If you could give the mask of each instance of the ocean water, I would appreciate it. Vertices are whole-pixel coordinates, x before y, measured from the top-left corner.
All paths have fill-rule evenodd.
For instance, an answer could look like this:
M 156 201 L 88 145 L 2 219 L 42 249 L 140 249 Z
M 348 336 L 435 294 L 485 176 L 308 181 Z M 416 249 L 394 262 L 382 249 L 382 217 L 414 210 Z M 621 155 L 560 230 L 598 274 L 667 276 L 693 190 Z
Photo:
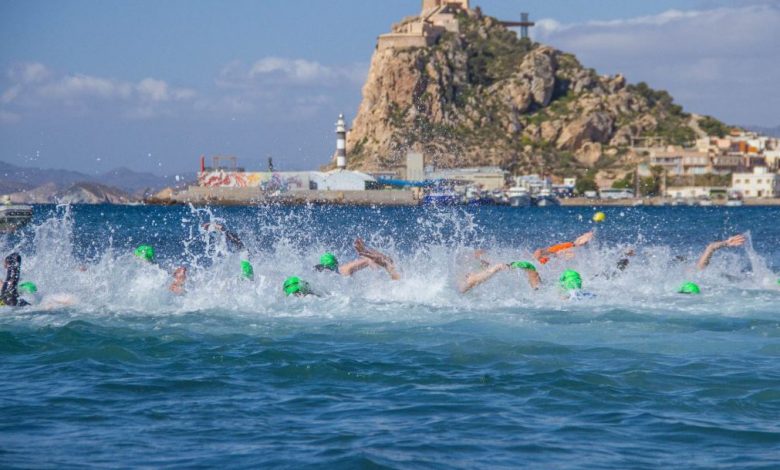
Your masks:
M 544 286 L 533 292 L 518 272 L 504 272 L 465 296 L 456 287 L 465 274 L 478 268 L 472 251 L 483 248 L 491 261 L 529 260 L 534 249 L 570 239 L 592 228 L 593 209 L 267 207 L 195 209 L 186 207 L 40 206 L 30 227 L 0 240 L 4 255 L 16 249 L 23 254 L 22 277 L 40 287 L 34 307 L 0 310 L 0 468 L 169 467 L 290 468 L 780 468 L 780 208 L 608 208 L 594 240 L 571 260 L 554 260 L 539 269 Z M 354 256 L 353 241 L 357 236 L 396 259 L 404 278 L 392 283 L 383 271 L 365 270 L 348 279 L 311 270 L 323 251 L 333 251 L 343 263 Z M 256 272 L 252 283 L 239 278 L 241 254 L 229 251 L 222 237 L 198 228 L 207 221 L 221 221 L 242 237 Z M 575 301 L 563 299 L 555 281 L 565 268 L 578 269 L 594 298 Z M 691 269 L 708 242 L 747 232 L 747 246 L 719 251 L 706 271 Z M 322 297 L 286 298 L 280 289 L 283 279 L 293 274 L 309 280 Z M 190 268 L 185 296 L 169 294 L 170 272 L 180 264 Z M 148 266 L 130 254 L 141 242 L 156 246 L 158 263 Z M 699 297 L 676 294 L 678 286 L 689 279 L 703 287 Z M 629 248 L 636 252 L 625 272 L 614 266 Z

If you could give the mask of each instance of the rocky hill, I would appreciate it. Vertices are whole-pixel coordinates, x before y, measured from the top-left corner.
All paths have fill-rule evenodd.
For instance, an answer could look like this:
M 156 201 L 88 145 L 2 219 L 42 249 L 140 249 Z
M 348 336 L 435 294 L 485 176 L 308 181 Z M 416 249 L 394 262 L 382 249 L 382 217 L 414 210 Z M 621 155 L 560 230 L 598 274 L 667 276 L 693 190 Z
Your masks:
M 79 182 L 63 190 L 53 183 L 48 183 L 33 189 L 10 194 L 11 201 L 15 203 L 43 204 L 52 203 L 91 204 L 125 204 L 135 201 L 132 197 L 119 189 L 91 182 Z
M 693 117 L 676 104 L 667 92 L 654 90 L 643 83 L 632 85 L 622 76 L 602 76 L 580 64 L 574 55 L 518 37 L 495 19 L 473 11 L 464 12 L 458 16 L 460 32 L 443 34 L 434 46 L 404 49 L 378 48 L 373 57 L 360 108 L 348 137 L 349 166 L 354 169 L 375 170 L 402 166 L 408 150 L 423 151 L 427 163 L 442 167 L 497 165 L 511 171 L 524 172 L 544 171 L 561 175 L 580 172 L 588 168 L 615 168 L 632 164 L 638 157 L 628 150 L 633 137 L 658 136 L 663 143 L 680 144 L 694 140 L 697 128 Z

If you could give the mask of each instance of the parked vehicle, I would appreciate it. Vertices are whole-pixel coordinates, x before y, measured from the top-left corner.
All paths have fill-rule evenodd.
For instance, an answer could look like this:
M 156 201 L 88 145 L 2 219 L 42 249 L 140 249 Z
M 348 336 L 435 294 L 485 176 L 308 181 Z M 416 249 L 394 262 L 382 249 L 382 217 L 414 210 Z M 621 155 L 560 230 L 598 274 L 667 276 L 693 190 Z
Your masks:
M 600 191 L 601 199 L 634 199 L 634 194 L 633 190 L 627 189 L 604 189 Z

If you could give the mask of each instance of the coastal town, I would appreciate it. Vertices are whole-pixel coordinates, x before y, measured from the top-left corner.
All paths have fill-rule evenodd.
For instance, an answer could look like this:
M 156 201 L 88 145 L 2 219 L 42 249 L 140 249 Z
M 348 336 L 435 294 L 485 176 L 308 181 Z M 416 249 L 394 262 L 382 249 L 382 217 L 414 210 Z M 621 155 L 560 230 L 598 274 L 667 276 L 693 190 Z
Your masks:
M 178 190 L 168 189 L 147 200 L 156 203 L 316 203 L 390 205 L 445 204 L 503 204 L 522 207 L 564 204 L 626 204 L 716 205 L 771 204 L 780 196 L 780 140 L 725 124 L 712 117 L 684 112 L 665 91 L 655 91 L 643 83 L 630 85 L 623 76 L 599 76 L 581 66 L 573 56 L 530 41 L 529 29 L 535 25 L 524 12 L 518 21 L 490 18 L 468 1 L 423 0 L 420 15 L 407 17 L 379 36 L 362 102 L 350 130 L 343 114 L 336 124 L 336 151 L 330 159 L 322 158 L 322 171 L 278 171 L 270 161 L 267 169 L 243 170 L 234 156 L 201 157 L 197 183 Z M 496 47 L 508 56 L 490 67 L 499 71 L 483 77 L 468 72 L 468 59 Z M 258 161 L 251 156 L 241 156 L 242 161 Z M 466 103 L 458 96 L 472 96 Z M 515 65 L 500 68 L 505 61 Z
M 573 55 L 530 40 L 529 30 L 535 26 L 528 13 L 521 13 L 519 20 L 489 17 L 467 0 L 423 0 L 419 14 L 404 18 L 378 37 L 360 106 L 350 126 L 343 113 L 336 122 L 335 152 L 318 159 L 323 167 L 308 171 L 285 171 L 284 155 L 265 165 L 257 155 L 200 156 L 195 178 L 186 175 L 162 186 L 119 188 L 100 178 L 65 186 L 50 183 L 18 187 L 18 176 L 7 187 L 21 189 L 6 195 L 14 203 L 229 204 L 302 203 L 376 205 L 489 205 L 532 206 L 606 204 L 639 205 L 731 205 L 780 204 L 780 139 L 683 110 L 666 91 L 653 89 L 643 82 L 632 84 L 622 75 L 598 75 L 581 64 Z M 24 176 L 26 169 L 14 168 L 15 174 Z
M 208 166 L 206 156 L 201 156 L 197 183 L 179 190 L 167 189 L 148 199 L 153 203 L 214 203 L 243 204 L 272 202 L 289 203 L 321 203 L 379 205 L 458 204 L 475 205 L 490 204 L 520 207 L 554 205 L 614 204 L 633 205 L 743 205 L 777 204 L 780 197 L 780 139 L 736 128 L 723 135 L 704 136 L 685 146 L 653 146 L 644 140 L 629 149 L 631 153 L 641 156 L 627 179 L 611 179 L 584 180 L 575 176 L 562 177 L 540 174 L 511 174 L 508 170 L 493 166 L 452 168 L 437 168 L 426 164 L 425 154 L 409 152 L 404 166 L 372 172 L 347 170 L 346 125 L 342 114 L 337 123 L 333 169 L 328 171 L 274 171 L 272 161 L 267 171 L 249 171 L 239 167 L 237 157 L 214 157 Z

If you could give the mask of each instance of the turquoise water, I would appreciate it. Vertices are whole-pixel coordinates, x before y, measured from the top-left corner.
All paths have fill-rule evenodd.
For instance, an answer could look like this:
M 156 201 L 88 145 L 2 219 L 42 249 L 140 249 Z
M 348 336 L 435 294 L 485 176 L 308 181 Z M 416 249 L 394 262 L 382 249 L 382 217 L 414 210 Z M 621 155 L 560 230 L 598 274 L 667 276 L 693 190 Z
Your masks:
M 0 322 L 0 467 L 9 468 L 129 467 L 323 468 L 779 468 L 780 454 L 780 210 L 768 208 L 610 208 L 594 242 L 569 261 L 554 261 L 539 269 L 545 285 L 533 292 L 516 272 L 506 272 L 466 295 L 458 294 L 456 283 L 475 266 L 473 248 L 483 248 L 496 262 L 529 259 L 532 249 L 572 238 L 591 228 L 592 208 L 519 209 L 222 208 L 211 210 L 109 207 L 39 208 L 34 225 L 2 241 L 4 254 L 21 250 L 23 280 L 34 280 L 40 289 L 37 306 L 1 312 Z M 325 249 L 348 261 L 355 236 L 395 257 L 404 277 L 392 284 L 381 271 L 364 271 L 349 280 L 311 270 Z M 257 274 L 254 283 L 238 278 L 240 255 L 227 250 L 224 240 L 199 231 L 200 222 L 221 220 L 241 235 Z M 749 246 L 717 252 L 709 269 L 699 274 L 690 268 L 707 242 L 741 232 L 749 232 Z M 576 302 L 562 299 L 554 281 L 564 268 L 578 269 L 595 298 Z M 289 275 L 303 276 L 325 295 L 319 298 L 285 298 L 281 291 L 282 280 Z M 171 270 L 182 263 L 190 268 L 186 295 L 176 298 L 167 291 Z M 132 259 L 131 248 L 145 241 L 158 249 L 158 265 L 145 265 Z M 694 297 L 674 293 L 685 279 L 699 282 L 704 293 Z M 637 251 L 625 273 L 615 271 L 614 264 L 629 247 Z

